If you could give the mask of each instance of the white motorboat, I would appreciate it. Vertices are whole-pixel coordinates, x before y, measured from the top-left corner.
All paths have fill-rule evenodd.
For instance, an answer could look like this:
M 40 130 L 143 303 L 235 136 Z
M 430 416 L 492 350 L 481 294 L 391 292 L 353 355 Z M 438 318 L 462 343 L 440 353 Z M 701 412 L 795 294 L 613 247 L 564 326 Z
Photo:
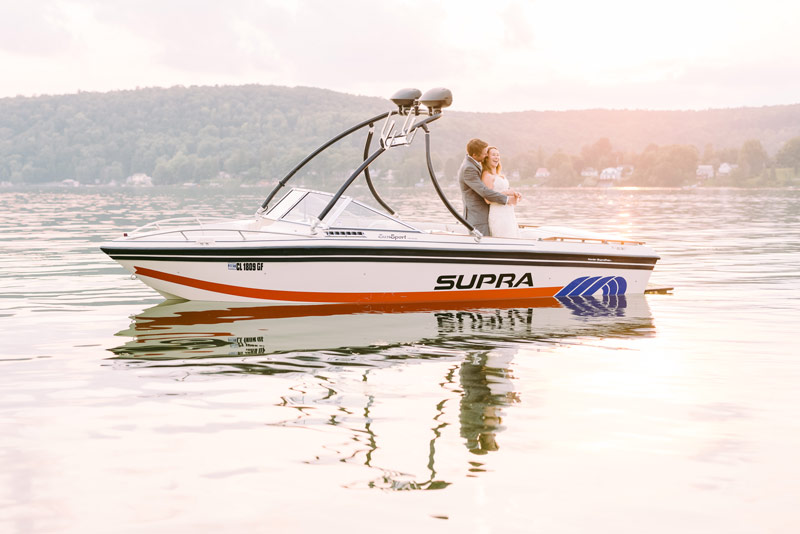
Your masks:
M 442 117 L 442 110 L 453 101 L 448 89 L 434 89 L 424 94 L 408 88 L 391 97 L 398 109 L 375 116 L 347 130 L 316 149 L 281 180 L 253 216 L 245 219 L 174 219 L 148 224 L 102 246 L 102 250 L 140 280 L 169 299 L 250 302 L 279 305 L 296 304 L 397 304 L 525 300 L 546 297 L 643 294 L 659 256 L 642 242 L 564 228 L 521 226 L 519 238 L 495 238 L 482 235 L 452 207 L 438 183 L 431 161 L 429 124 Z M 410 144 L 420 129 L 424 134 L 429 175 L 440 200 L 460 225 L 412 222 L 401 220 L 377 192 L 368 167 L 386 150 Z M 270 206 L 279 191 L 310 160 L 342 138 L 369 126 L 363 160 L 335 194 L 295 187 Z M 362 174 L 381 210 L 343 194 Z M 378 149 L 369 152 L 376 124 L 382 123 Z

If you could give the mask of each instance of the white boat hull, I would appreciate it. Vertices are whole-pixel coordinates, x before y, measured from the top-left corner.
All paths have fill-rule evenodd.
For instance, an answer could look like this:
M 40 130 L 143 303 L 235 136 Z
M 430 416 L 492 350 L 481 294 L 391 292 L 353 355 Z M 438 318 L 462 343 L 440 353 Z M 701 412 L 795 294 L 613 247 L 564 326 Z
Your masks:
M 260 302 L 270 304 L 372 304 L 522 300 L 543 297 L 635 294 L 644 292 L 657 257 L 639 245 L 618 245 L 521 242 L 486 239 L 479 243 L 465 239 L 453 239 L 453 243 L 417 243 L 413 246 L 390 244 L 380 240 L 332 240 L 320 239 L 273 244 L 198 246 L 194 243 L 167 247 L 144 242 L 117 242 L 103 246 L 106 252 L 142 281 L 165 296 L 193 300 L 242 302 Z

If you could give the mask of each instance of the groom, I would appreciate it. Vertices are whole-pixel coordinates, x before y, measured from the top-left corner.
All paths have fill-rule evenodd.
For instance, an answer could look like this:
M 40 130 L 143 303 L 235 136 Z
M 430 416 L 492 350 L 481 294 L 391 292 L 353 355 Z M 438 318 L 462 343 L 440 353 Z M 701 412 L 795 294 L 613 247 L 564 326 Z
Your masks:
M 476 138 L 469 141 L 466 148 L 467 154 L 458 172 L 458 178 L 464 206 L 464 218 L 484 235 L 489 235 L 489 227 L 488 223 L 489 207 L 486 200 L 500 204 L 516 204 L 517 198 L 513 191 L 499 192 L 487 187 L 481 180 L 482 168 L 481 163 L 487 154 L 488 145 L 485 141 Z

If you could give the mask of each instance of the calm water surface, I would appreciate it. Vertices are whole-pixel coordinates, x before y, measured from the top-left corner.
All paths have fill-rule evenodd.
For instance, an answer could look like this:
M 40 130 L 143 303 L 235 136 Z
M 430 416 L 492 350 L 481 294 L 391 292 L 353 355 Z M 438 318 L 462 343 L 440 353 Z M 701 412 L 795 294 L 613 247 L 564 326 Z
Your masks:
M 154 219 L 186 215 L 250 215 L 266 193 L 249 189 L 0 191 L 0 313 L 3 337 L 0 352 L 0 533 L 260 532 L 373 532 L 710 533 L 800 532 L 800 362 L 796 346 L 800 321 L 800 191 L 680 190 L 530 190 L 518 211 L 522 220 L 624 234 L 646 240 L 663 255 L 651 282 L 676 288 L 673 294 L 531 303 L 529 308 L 352 310 L 329 307 L 307 309 L 167 303 L 99 252 L 99 243 Z M 393 196 L 408 219 L 438 209 L 425 188 Z

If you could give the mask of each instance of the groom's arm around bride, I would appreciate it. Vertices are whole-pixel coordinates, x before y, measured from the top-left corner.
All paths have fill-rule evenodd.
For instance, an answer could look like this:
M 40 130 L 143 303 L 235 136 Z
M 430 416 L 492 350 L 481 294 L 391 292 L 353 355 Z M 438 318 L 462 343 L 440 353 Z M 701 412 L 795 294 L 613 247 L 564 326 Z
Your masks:
M 464 207 L 464 218 L 484 235 L 489 235 L 488 217 L 489 209 L 487 201 L 499 204 L 516 204 L 517 198 L 512 193 L 510 196 L 487 187 L 481 179 L 482 170 L 481 163 L 486 155 L 489 144 L 479 139 L 471 139 L 467 145 L 467 154 L 459 170 L 458 176 Z

